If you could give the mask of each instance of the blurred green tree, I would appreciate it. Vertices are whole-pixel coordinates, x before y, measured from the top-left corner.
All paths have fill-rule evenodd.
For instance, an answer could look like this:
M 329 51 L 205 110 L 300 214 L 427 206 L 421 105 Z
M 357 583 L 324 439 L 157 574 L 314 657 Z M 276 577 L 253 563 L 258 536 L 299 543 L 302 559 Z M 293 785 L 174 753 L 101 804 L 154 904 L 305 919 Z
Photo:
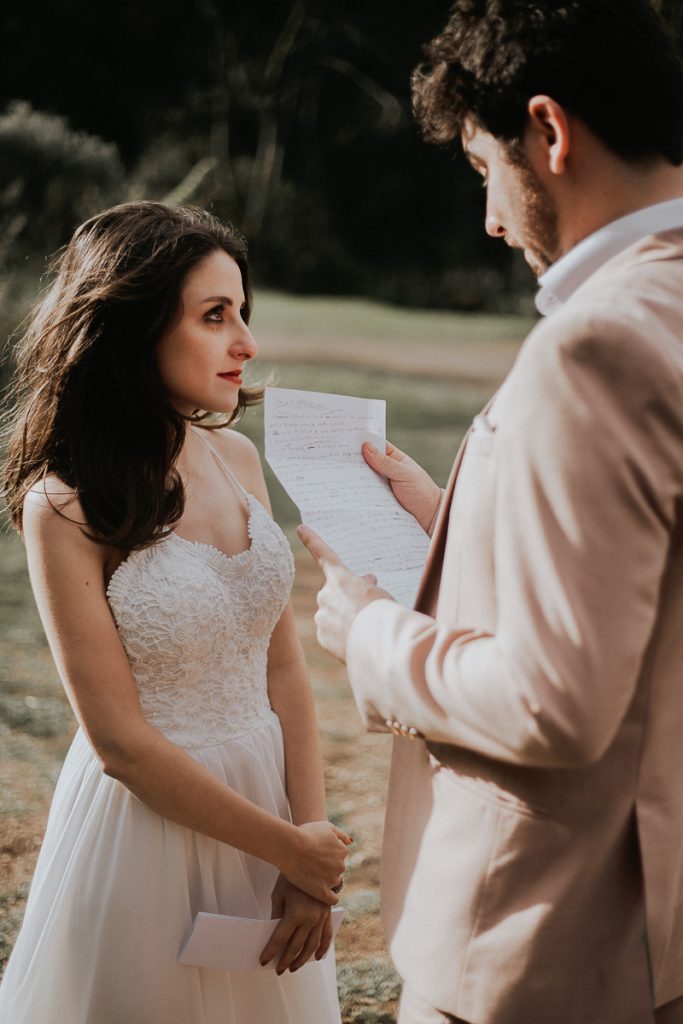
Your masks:
M 0 104 L 21 95 L 39 109 L 66 116 L 74 129 L 115 140 L 128 173 L 125 195 L 206 204 L 237 224 L 249 238 L 259 281 L 299 291 L 356 292 L 412 304 L 465 305 L 473 309 L 506 292 L 512 255 L 487 239 L 481 230 L 482 196 L 463 161 L 450 162 L 421 142 L 410 115 L 409 75 L 420 54 L 420 43 L 440 29 L 446 13 L 442 0 L 424 0 L 417 9 L 379 0 L 369 4 L 353 0 L 254 0 L 249 5 L 220 0 L 148 0 L 142 7 L 127 0 L 97 11 L 84 0 L 35 0 L 30 7 L 10 5 L 0 15 L 6 47 L 0 69 Z
M 440 30 L 448 14 L 446 0 L 422 0 L 418 6 L 387 0 L 252 0 L 248 4 L 225 0 L 125 0 L 103 7 L 80 0 L 32 0 L 31 5 L 6 4 L 0 13 L 4 60 L 0 63 L 0 107 L 21 96 L 36 110 L 67 119 L 74 131 L 114 141 L 128 176 L 122 195 L 206 204 L 238 225 L 248 237 L 258 280 L 273 286 L 302 291 L 362 293 L 402 303 L 469 308 L 516 307 L 518 295 L 530 294 L 534 282 L 518 257 L 482 232 L 483 195 L 465 161 L 422 144 L 410 114 L 409 75 L 420 58 L 420 45 Z M 14 209 L 16 178 L 0 170 L 5 259 L 23 257 L 31 237 L 23 208 Z M 680 43 L 683 39 L 682 0 L 655 0 Z M 76 211 L 67 198 L 63 242 Z M 106 193 L 94 161 L 95 182 L 104 201 Z M 38 239 L 38 252 L 46 252 L 46 239 Z M 58 187 L 53 185 L 53 202 L 61 201 Z
M 683 5 L 680 0 L 652 0 L 653 5 L 662 15 L 665 21 L 669 26 L 678 48 L 679 52 L 683 51 Z
M 12 367 L 11 346 L 3 344 L 11 336 L 35 298 L 36 280 L 44 271 L 47 257 L 58 249 L 83 219 L 121 197 L 124 179 L 124 168 L 116 146 L 87 133 L 72 130 L 64 117 L 37 111 L 27 102 L 15 101 L 0 116 L 0 340 L 0 389 L 7 384 Z
M 70 128 L 65 118 L 36 111 L 27 102 L 17 101 L 10 104 L 0 118 L 0 268 L 7 268 L 10 257 L 13 265 L 34 253 L 44 256 L 57 249 L 84 218 L 120 196 L 124 178 L 124 170 L 116 145 Z

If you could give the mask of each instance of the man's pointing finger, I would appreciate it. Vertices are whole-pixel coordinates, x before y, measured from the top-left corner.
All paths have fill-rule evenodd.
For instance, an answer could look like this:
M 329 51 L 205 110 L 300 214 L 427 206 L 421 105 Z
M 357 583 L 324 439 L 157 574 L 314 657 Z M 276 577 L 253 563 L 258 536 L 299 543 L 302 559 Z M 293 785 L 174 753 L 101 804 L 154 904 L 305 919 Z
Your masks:
M 302 542 L 324 571 L 327 567 L 335 565 L 337 566 L 342 564 L 335 552 L 322 539 L 316 532 L 304 525 L 300 525 L 297 529 L 297 534 Z

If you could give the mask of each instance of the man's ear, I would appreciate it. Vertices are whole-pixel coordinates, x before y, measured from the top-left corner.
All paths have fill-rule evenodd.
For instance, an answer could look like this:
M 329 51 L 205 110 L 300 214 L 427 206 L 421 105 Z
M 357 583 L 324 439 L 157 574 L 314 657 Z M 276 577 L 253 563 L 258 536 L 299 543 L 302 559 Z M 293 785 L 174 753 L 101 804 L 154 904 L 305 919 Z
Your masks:
M 565 172 L 570 146 L 570 128 L 567 116 L 562 106 L 548 96 L 539 95 L 533 97 L 528 104 L 529 121 L 527 127 L 526 140 L 528 144 L 532 145 L 538 157 L 542 159 L 551 174 L 560 175 Z

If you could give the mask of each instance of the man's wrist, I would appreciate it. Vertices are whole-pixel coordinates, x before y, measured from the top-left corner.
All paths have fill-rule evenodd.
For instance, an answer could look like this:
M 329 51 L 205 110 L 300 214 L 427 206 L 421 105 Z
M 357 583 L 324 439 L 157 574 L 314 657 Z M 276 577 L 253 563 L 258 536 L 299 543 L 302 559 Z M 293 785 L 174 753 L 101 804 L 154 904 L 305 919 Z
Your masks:
M 372 600 L 365 603 L 357 610 L 347 630 L 345 640 L 344 660 L 348 665 L 350 646 L 352 642 L 352 638 L 357 632 L 357 625 L 359 621 L 365 614 L 367 609 L 374 605 L 379 601 L 388 601 L 392 604 L 396 604 L 395 598 L 388 594 L 383 592 Z
M 426 529 L 427 534 L 431 537 L 433 535 L 433 531 L 442 505 L 445 492 L 443 489 L 439 489 L 439 495 L 436 504 L 436 506 L 431 519 Z

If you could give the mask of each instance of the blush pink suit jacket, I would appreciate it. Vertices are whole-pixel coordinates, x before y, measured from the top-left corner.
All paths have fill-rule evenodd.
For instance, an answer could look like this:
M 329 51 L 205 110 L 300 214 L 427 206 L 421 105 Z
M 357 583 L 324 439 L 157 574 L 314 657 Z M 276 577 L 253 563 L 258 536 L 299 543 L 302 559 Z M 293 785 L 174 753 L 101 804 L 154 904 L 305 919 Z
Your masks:
M 383 916 L 392 955 L 408 986 L 428 1003 L 475 1024 L 649 1024 L 654 1008 L 683 993 L 683 230 L 648 237 L 609 261 L 580 288 L 561 310 L 535 328 L 485 415 L 476 419 L 456 460 L 436 528 L 415 611 L 382 599 L 366 607 L 353 622 L 348 644 L 348 671 L 360 711 L 370 731 L 419 731 L 418 739 L 398 735 L 394 743 L 382 866 Z

